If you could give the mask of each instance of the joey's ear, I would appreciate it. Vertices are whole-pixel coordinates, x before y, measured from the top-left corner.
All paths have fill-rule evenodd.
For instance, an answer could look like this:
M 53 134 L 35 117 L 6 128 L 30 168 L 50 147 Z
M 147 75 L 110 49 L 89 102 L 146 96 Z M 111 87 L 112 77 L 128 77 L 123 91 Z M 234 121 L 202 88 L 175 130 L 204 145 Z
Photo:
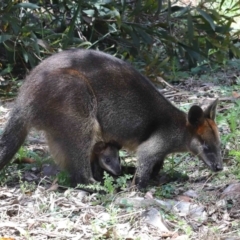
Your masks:
M 97 154 L 101 153 L 101 151 L 102 151 L 106 148 L 106 144 L 102 141 L 98 142 L 94 145 L 93 150 L 94 153 Z
M 207 108 L 204 112 L 204 117 L 208 118 L 212 120 L 214 120 L 216 115 L 216 108 L 218 103 L 218 99 L 217 99 L 213 101 Z
M 122 147 L 120 144 L 113 140 L 111 140 L 107 143 L 115 147 L 120 150 Z
M 196 126 L 197 126 L 203 122 L 204 117 L 204 113 L 202 109 L 201 108 L 201 107 L 195 105 L 191 107 L 188 113 L 188 120 L 191 125 Z

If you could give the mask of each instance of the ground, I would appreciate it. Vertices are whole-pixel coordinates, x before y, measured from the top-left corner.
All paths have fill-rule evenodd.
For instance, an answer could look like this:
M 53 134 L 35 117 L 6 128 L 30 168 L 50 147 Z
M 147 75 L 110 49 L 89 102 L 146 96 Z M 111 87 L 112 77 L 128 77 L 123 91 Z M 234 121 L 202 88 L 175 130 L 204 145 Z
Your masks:
M 186 77 L 178 81 L 175 85 L 167 84 L 162 78 L 158 78 L 160 91 L 177 106 L 186 111 L 194 103 L 205 105 L 219 97 L 219 103 L 217 121 L 222 141 L 222 149 L 224 161 L 224 170 L 219 173 L 212 173 L 195 157 L 185 154 L 177 154 L 169 156 L 160 175 L 158 183 L 151 183 L 145 192 L 139 192 L 134 188 L 128 188 L 129 181 L 127 177 L 122 177 L 120 181 L 113 183 L 111 177 L 107 176 L 104 185 L 106 193 L 91 193 L 62 186 L 61 182 L 65 182 L 64 174 L 60 175 L 58 185 L 53 176 L 57 171 L 55 167 L 49 167 L 49 157 L 43 134 L 32 131 L 25 145 L 15 157 L 23 161 L 20 165 L 18 160 L 0 173 L 0 239 L 129 239 L 173 239 L 177 240 L 190 239 L 228 240 L 240 239 L 240 203 L 239 199 L 240 189 L 239 174 L 240 147 L 239 117 L 240 111 L 240 83 L 237 64 L 233 62 L 232 66 L 227 69 L 221 68 L 213 73 L 202 73 L 200 77 Z M 0 116 L 0 127 L 2 128 L 14 103 L 5 99 L 1 101 Z M 123 164 L 135 164 L 135 156 L 121 151 Z M 35 158 L 34 164 L 30 161 Z

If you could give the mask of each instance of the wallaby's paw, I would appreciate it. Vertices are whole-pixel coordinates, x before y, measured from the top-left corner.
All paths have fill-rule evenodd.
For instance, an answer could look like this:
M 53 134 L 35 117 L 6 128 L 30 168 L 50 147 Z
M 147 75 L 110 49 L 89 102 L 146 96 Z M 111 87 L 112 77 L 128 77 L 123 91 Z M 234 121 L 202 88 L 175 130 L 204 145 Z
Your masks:
M 135 185 L 139 191 L 143 191 L 145 188 L 146 190 L 147 184 L 148 186 L 147 182 L 149 181 L 144 180 L 139 177 L 135 176 L 132 182 L 131 186 L 134 186 Z
M 98 180 L 97 182 L 94 178 L 90 178 L 89 181 L 90 184 L 94 184 L 98 182 Z

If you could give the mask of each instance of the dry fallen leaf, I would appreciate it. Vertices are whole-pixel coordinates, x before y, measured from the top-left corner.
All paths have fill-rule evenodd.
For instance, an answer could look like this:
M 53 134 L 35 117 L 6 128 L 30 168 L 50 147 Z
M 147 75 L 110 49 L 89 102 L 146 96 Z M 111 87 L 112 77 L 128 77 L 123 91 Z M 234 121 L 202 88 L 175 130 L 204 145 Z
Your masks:
M 187 197 L 189 196 L 180 195 L 175 198 L 179 201 L 190 202 L 194 201 L 191 199 L 193 198 Z
M 0 240 L 15 240 L 15 238 L 2 237 L 1 236 Z
M 21 158 L 19 158 L 15 159 L 14 163 L 20 164 L 21 163 L 26 163 L 30 164 L 35 162 L 35 160 L 31 158 L 23 157 Z
M 57 190 L 59 185 L 57 183 L 53 183 L 50 188 L 47 189 L 48 192 L 52 191 L 56 191 Z
M 233 91 L 232 94 L 232 96 L 236 99 L 240 98 L 240 94 L 235 91 Z
M 232 196 L 239 197 L 240 195 L 240 183 L 235 183 L 230 185 L 222 192 L 221 199 L 227 197 Z

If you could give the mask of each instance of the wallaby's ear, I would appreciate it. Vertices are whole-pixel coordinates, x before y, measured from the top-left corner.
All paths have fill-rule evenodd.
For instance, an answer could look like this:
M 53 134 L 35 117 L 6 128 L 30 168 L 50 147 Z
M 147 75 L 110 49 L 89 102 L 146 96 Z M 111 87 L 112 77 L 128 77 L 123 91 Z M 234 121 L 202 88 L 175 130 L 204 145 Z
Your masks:
M 204 118 L 204 113 L 200 106 L 195 105 L 191 107 L 188 113 L 188 120 L 191 125 L 196 126 L 197 126 L 202 123 Z
M 100 141 L 101 142 L 97 142 L 94 146 L 93 148 L 93 152 L 96 154 L 100 154 L 106 147 L 106 144 L 104 142 Z
M 215 120 L 216 112 L 216 108 L 218 103 L 218 99 L 217 99 L 213 101 L 207 108 L 204 112 L 204 117 L 208 118 L 212 120 Z

